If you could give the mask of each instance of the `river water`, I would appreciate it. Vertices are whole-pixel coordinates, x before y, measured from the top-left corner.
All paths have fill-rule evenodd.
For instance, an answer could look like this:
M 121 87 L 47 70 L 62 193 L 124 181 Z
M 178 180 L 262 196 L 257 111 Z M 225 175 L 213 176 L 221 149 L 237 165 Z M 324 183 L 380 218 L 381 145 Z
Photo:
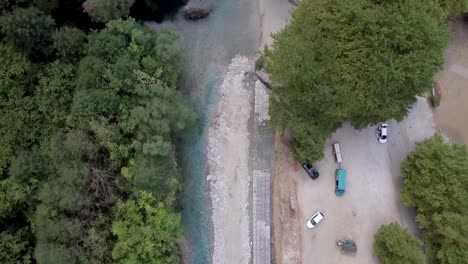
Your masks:
M 195 22 L 185 21 L 180 15 L 171 24 L 175 25 L 181 37 L 181 43 L 183 48 L 185 61 L 183 71 L 182 91 L 186 94 L 189 101 L 199 115 L 199 126 L 194 134 L 189 135 L 183 145 L 183 163 L 185 171 L 185 180 L 182 204 L 183 208 L 182 217 L 185 232 L 184 263 L 202 264 L 211 263 L 213 248 L 212 242 L 213 234 L 211 219 L 209 185 L 206 179 L 207 173 L 207 134 L 213 112 L 217 105 L 219 89 L 231 61 L 236 55 L 240 55 L 249 57 L 255 54 L 259 40 L 259 27 L 258 2 L 254 0 L 216 0 L 213 12 L 206 19 Z

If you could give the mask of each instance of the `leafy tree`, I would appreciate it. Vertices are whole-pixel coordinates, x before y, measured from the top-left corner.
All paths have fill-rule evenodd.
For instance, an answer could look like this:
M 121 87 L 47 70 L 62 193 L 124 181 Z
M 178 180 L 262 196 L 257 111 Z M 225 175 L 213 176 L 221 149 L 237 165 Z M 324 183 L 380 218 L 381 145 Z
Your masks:
M 425 264 L 425 255 L 419 250 L 423 243 L 418 239 L 410 235 L 407 230 L 403 228 L 397 223 L 392 223 L 390 224 L 381 226 L 375 236 L 374 250 L 378 257 L 381 264 L 391 264 L 395 263 L 404 264 Z
M 19 53 L 14 51 L 9 45 L 0 44 L 0 79 L 4 82 L 9 80 L 14 81 L 18 81 L 27 71 L 30 66 L 30 63 L 27 58 L 23 55 Z
M 80 61 L 77 79 L 77 90 L 92 90 L 97 88 L 102 89 L 108 87 L 103 76 L 105 75 L 106 67 L 106 63 L 105 61 L 93 56 L 86 56 Z
M 102 90 L 98 88 L 94 90 L 87 90 L 77 91 L 74 97 L 71 111 L 74 116 L 90 117 L 105 116 L 111 116 L 117 113 L 120 101 L 118 96 L 111 90 Z
M 83 5 L 84 11 L 90 15 L 94 20 L 101 22 L 107 22 L 111 20 L 128 17 L 130 10 L 131 6 L 134 4 L 135 0 L 87 0 Z
M 178 247 L 181 240 L 180 215 L 171 212 L 165 207 L 163 203 L 158 202 L 150 193 L 140 192 L 135 200 L 132 199 L 125 202 L 119 202 L 117 206 L 116 217 L 112 225 L 112 231 L 117 237 L 117 241 L 112 252 L 112 257 L 119 263 L 131 264 L 144 263 L 179 263 L 178 251 Z
M 67 62 L 76 62 L 84 53 L 84 46 L 86 43 L 87 38 L 85 33 L 80 30 L 76 28 L 70 27 L 62 27 L 53 35 L 54 41 L 54 47 L 57 51 L 59 57 L 63 60 Z
M 176 166 L 175 161 L 168 160 L 168 158 L 160 158 L 156 159 L 140 154 L 130 161 L 129 167 L 123 167 L 123 174 L 132 184 L 137 190 L 143 190 L 149 192 L 156 198 L 169 204 L 173 204 L 175 201 L 175 194 L 181 188 L 180 173 L 175 166 Z
M 270 107 L 270 114 L 274 125 L 282 129 L 290 130 L 295 137 L 296 160 L 305 161 L 314 161 L 322 157 L 324 143 L 331 133 L 344 122 L 350 122 L 355 128 L 361 128 L 390 119 L 402 120 L 416 100 L 416 96 L 431 90 L 434 74 L 443 62 L 443 52 L 448 40 L 448 30 L 440 20 L 440 11 L 432 0 L 399 0 L 391 1 L 349 0 L 340 1 L 330 0 L 304 0 L 298 8 L 294 11 L 292 21 L 284 30 L 274 36 L 273 49 L 266 52 L 266 67 L 274 84 Z
M 29 243 L 29 238 L 28 237 L 30 234 L 28 228 L 23 228 L 13 232 L 9 232 L 5 231 L 0 233 L 0 263 L 19 264 L 28 264 L 32 263 L 32 248 Z
M 37 139 L 41 133 L 41 127 L 35 123 L 41 120 L 37 113 L 34 109 L 35 105 L 32 97 L 26 95 L 27 89 L 23 82 L 26 77 L 27 73 L 30 69 L 31 65 L 24 55 L 15 51 L 10 47 L 6 45 L 0 44 L 0 117 L 1 126 L 0 127 L 0 175 L 14 154 L 15 150 L 20 150 L 26 148 Z
M 0 180 L 0 219 L 5 218 L 13 217 L 16 213 L 18 211 L 25 208 L 28 204 L 31 192 L 31 188 L 27 185 L 19 183 L 10 178 L 4 180 Z
M 40 180 L 44 180 L 48 175 L 49 171 L 47 158 L 41 151 L 35 148 L 30 151 L 23 151 L 19 152 L 17 156 L 12 159 L 11 164 L 9 171 L 9 177 L 21 183 L 34 183 Z
M 35 93 L 35 97 L 38 107 L 38 111 L 43 114 L 44 117 L 51 130 L 55 130 L 63 127 L 67 116 L 71 111 L 70 107 L 72 103 L 74 90 L 75 90 L 75 68 L 72 64 L 67 64 L 56 61 L 48 65 L 44 72 L 39 75 L 39 85 Z M 55 131 L 49 131 L 50 136 Z
M 468 257 L 468 153 L 465 146 L 451 145 L 445 144 L 440 136 L 436 136 L 419 144 L 415 150 L 401 163 L 401 173 L 405 183 L 401 191 L 401 198 L 406 205 L 418 208 L 417 221 L 423 232 L 426 246 L 431 257 L 437 259 L 438 263 L 447 264 L 455 264 L 464 263 Z
M 135 88 L 135 94 L 140 97 L 139 103 L 130 109 L 128 118 L 122 122 L 122 127 L 125 131 L 130 132 L 136 131 L 137 133 L 133 146 L 138 150 L 147 155 L 160 156 L 167 156 L 173 152 L 173 147 L 170 138 L 170 133 L 183 130 L 188 123 L 194 121 L 194 114 L 184 103 L 180 98 L 177 91 L 167 86 L 159 80 L 143 72 L 138 71 L 136 74 L 141 84 Z
M 33 220 L 36 232 L 37 244 L 34 255 L 39 263 L 110 263 L 110 251 L 104 226 L 109 226 L 109 217 L 103 214 L 103 210 L 108 210 L 114 199 L 115 184 L 112 177 L 108 177 L 106 168 L 102 167 L 101 161 L 102 157 L 100 151 L 86 132 L 77 130 L 63 134 L 59 134 L 53 138 L 50 148 L 50 155 L 57 173 L 49 176 L 39 192 L 40 205 L 38 206 Z
M 52 43 L 53 43 L 52 34 L 55 28 L 55 24 L 54 20 L 37 9 L 37 8 L 32 7 L 30 8 L 21 8 L 15 9 L 12 13 L 8 13 L 0 17 L 0 30 L 5 36 L 5 40 L 19 51 L 23 52 L 33 59 L 46 59 L 50 52 Z
M 112 88 L 122 92 L 131 93 L 133 89 L 138 82 L 134 74 L 134 70 L 141 70 L 151 76 L 156 76 L 163 82 L 171 87 L 176 87 L 180 76 L 181 62 L 181 51 L 179 46 L 177 45 L 178 37 L 172 30 L 164 29 L 157 34 L 137 23 L 132 18 L 124 21 L 120 20 L 111 21 L 106 24 L 106 28 L 97 34 L 90 36 L 89 44 L 87 46 L 87 55 L 95 60 L 100 59 L 110 70 L 104 74 L 99 74 L 106 83 L 110 84 Z M 85 71 L 95 65 L 100 68 L 103 63 L 95 62 L 89 62 L 84 58 L 85 65 L 80 65 L 80 70 Z M 96 87 L 100 87 L 103 83 L 99 83 Z M 94 69 L 88 72 L 95 71 Z

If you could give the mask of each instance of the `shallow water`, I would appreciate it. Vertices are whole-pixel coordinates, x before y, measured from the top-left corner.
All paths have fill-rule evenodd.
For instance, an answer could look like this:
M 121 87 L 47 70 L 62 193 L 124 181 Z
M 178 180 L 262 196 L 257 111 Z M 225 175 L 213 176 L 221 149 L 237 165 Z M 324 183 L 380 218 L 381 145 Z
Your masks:
M 208 18 L 197 22 L 190 22 L 183 20 L 180 16 L 173 22 L 180 34 L 184 53 L 185 64 L 183 71 L 182 89 L 197 112 L 200 118 L 199 127 L 196 133 L 189 136 L 184 142 L 183 155 L 185 174 L 182 221 L 184 226 L 186 243 L 187 247 L 184 258 L 186 263 L 205 264 L 211 262 L 212 250 L 212 232 L 209 191 L 207 180 L 206 153 L 207 131 L 212 117 L 212 113 L 217 104 L 218 98 L 218 92 L 231 59 L 236 55 L 252 56 L 256 51 L 259 39 L 258 2 L 250 0 L 218 0 L 215 4 L 214 9 Z

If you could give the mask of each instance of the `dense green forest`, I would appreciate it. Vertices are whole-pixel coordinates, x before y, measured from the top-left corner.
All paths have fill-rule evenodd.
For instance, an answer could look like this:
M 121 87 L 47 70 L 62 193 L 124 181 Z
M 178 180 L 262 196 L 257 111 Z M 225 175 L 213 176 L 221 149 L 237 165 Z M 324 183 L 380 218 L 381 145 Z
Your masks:
M 51 0 L 2 0 L 0 4 L 1 11 L 0 26 L 2 41 L 0 45 L 0 208 L 0 263 L 39 263 L 43 264 L 102 263 L 179 263 L 178 249 L 181 236 L 180 215 L 177 209 L 177 198 L 181 188 L 181 174 L 177 161 L 176 142 L 181 133 L 195 121 L 195 115 L 177 92 L 181 63 L 177 34 L 166 29 L 154 34 L 129 16 L 140 13 L 135 6 L 154 11 L 165 1 L 106 0 Z

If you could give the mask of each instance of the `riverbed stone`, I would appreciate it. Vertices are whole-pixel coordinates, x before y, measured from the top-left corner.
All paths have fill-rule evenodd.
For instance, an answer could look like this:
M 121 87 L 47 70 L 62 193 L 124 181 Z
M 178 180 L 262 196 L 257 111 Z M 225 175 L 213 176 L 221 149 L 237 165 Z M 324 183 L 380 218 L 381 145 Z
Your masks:
M 213 1 L 211 0 L 190 0 L 187 4 L 183 9 L 184 18 L 188 20 L 197 20 L 202 19 L 208 16 L 212 10 L 213 5 Z

